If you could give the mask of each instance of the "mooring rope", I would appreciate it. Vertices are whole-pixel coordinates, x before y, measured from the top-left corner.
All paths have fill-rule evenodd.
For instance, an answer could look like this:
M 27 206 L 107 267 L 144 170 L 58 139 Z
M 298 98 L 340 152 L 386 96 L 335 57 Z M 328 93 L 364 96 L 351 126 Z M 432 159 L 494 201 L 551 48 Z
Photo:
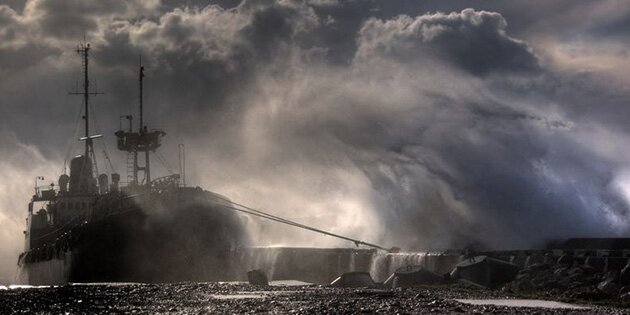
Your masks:
M 227 202 L 222 205 L 230 209 L 266 219 L 315 232 L 353 242 L 357 247 L 362 245 L 390 252 L 394 250 L 382 246 L 352 238 L 330 232 L 326 231 L 283 218 L 267 213 L 233 201 L 221 196 L 215 196 L 225 202 Z

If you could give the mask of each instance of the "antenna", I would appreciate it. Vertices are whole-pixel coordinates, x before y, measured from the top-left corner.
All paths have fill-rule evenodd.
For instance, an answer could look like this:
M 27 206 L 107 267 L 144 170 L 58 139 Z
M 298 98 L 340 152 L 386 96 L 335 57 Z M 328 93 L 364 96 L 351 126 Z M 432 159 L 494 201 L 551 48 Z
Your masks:
M 147 132 L 147 129 L 143 122 L 143 88 L 144 68 L 142 65 L 141 54 L 138 61 L 140 62 L 139 69 L 139 96 L 140 118 L 140 128 L 139 132 L 142 138 Z M 150 155 L 148 149 L 145 153 L 145 165 L 143 169 L 144 171 L 146 183 L 150 184 L 151 180 L 150 167 Z
M 179 171 L 182 178 L 183 186 L 186 187 L 186 171 L 185 169 L 186 167 L 185 162 L 186 164 L 185 155 L 185 146 L 182 142 L 179 145 L 179 166 L 180 170 Z
M 98 137 L 96 136 L 90 136 L 89 129 L 89 99 L 90 95 L 95 96 L 104 93 L 96 92 L 89 92 L 89 77 L 88 73 L 89 65 L 89 52 L 91 48 L 89 43 L 85 43 L 85 41 L 79 44 L 76 52 L 82 56 L 82 62 L 84 75 L 83 92 L 78 92 L 78 91 L 68 94 L 73 95 L 82 95 L 84 98 L 84 114 L 83 118 L 85 122 L 85 136 L 79 140 L 85 140 L 85 157 L 94 156 L 93 147 L 93 139 Z
M 142 134 L 144 126 L 143 121 L 143 84 L 144 72 L 144 68 L 142 65 L 142 59 L 140 54 L 139 59 L 139 100 L 140 120 L 140 125 L 139 127 Z

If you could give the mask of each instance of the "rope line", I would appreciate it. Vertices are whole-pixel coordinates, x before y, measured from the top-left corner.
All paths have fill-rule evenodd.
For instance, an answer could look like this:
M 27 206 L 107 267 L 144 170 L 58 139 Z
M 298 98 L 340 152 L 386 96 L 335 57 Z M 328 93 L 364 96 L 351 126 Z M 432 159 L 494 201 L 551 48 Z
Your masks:
M 221 204 L 230 209 L 277 222 L 304 229 L 352 242 L 357 246 L 362 245 L 390 252 L 392 250 L 382 246 L 337 234 L 301 224 L 297 222 L 282 218 L 232 201 L 224 197 L 218 196 L 216 197 L 228 203 Z

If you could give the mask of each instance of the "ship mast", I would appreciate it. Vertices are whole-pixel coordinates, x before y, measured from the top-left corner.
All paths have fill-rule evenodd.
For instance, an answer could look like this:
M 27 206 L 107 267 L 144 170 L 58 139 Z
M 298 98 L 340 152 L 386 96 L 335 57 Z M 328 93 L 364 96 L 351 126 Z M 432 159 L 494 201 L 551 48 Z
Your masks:
M 139 104 L 140 124 L 140 130 L 141 132 L 144 125 L 143 124 L 143 85 L 144 71 L 144 67 L 142 66 L 142 62 L 140 57 L 139 74 Z
M 148 127 L 144 125 L 143 110 L 143 90 L 144 68 L 140 63 L 138 76 L 139 90 L 139 106 L 140 122 L 138 132 L 134 132 L 130 125 L 129 131 L 120 130 L 115 133 L 118 139 L 117 145 L 119 150 L 126 151 L 133 156 L 131 171 L 132 172 L 128 178 L 131 184 L 139 185 L 138 174 L 140 171 L 144 172 L 144 180 L 145 184 L 150 185 L 151 181 L 150 164 L 150 152 L 155 152 L 157 148 L 161 145 L 160 140 L 166 133 L 160 130 L 156 130 L 148 131 Z M 143 151 L 145 155 L 145 162 L 143 167 L 138 164 L 138 154 Z M 132 116 L 124 116 L 131 122 Z
M 147 128 L 143 123 L 143 88 L 144 68 L 142 65 L 140 58 L 139 75 L 139 108 L 140 120 L 139 131 L 142 136 L 147 132 Z M 145 150 L 145 164 L 144 168 L 140 168 L 145 172 L 146 183 L 150 183 L 151 179 L 150 170 L 150 155 L 149 150 Z M 136 179 L 137 177 L 137 169 L 136 171 Z
M 69 93 L 72 95 L 82 95 L 84 98 L 84 113 L 83 118 L 85 122 L 85 131 L 84 136 L 78 140 L 85 141 L 85 149 L 84 156 L 87 158 L 92 158 L 95 165 L 96 163 L 93 147 L 93 139 L 102 137 L 102 135 L 90 135 L 89 126 L 89 103 L 90 95 L 96 96 L 96 95 L 104 93 L 96 92 L 89 92 L 89 76 L 88 72 L 89 66 L 89 59 L 90 43 L 81 43 L 77 49 L 77 53 L 81 55 L 82 59 L 83 72 L 84 76 L 83 88 L 83 92 L 79 92 Z

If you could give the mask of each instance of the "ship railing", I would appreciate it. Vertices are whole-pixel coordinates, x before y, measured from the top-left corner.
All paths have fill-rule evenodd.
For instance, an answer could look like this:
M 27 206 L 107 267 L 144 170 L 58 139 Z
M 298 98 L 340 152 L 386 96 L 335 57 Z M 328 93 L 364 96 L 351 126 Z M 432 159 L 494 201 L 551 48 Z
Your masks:
M 45 234 L 32 238 L 32 240 L 38 240 L 43 238 L 54 234 L 62 230 L 67 229 L 71 229 L 75 226 L 80 224 L 75 224 L 71 226 L 69 226 L 80 218 L 76 216 L 66 222 L 65 224 L 58 228 Z
M 150 182 L 149 187 L 166 187 L 164 186 L 178 187 L 182 185 L 181 178 L 180 174 L 170 174 L 172 175 L 163 176 L 155 179 Z M 142 183 L 138 183 L 131 181 L 120 181 L 119 183 L 120 187 L 144 187 L 148 185 Z
M 56 189 L 56 186 L 52 185 L 44 185 L 42 186 L 37 186 L 35 191 L 36 191 L 35 195 L 33 196 L 33 200 L 36 201 L 43 201 L 52 200 L 57 195 L 58 189 Z
M 176 187 L 179 186 L 180 182 L 180 175 L 178 174 L 171 174 L 173 175 L 169 175 L 157 178 L 151 181 L 150 186 L 153 188 Z

